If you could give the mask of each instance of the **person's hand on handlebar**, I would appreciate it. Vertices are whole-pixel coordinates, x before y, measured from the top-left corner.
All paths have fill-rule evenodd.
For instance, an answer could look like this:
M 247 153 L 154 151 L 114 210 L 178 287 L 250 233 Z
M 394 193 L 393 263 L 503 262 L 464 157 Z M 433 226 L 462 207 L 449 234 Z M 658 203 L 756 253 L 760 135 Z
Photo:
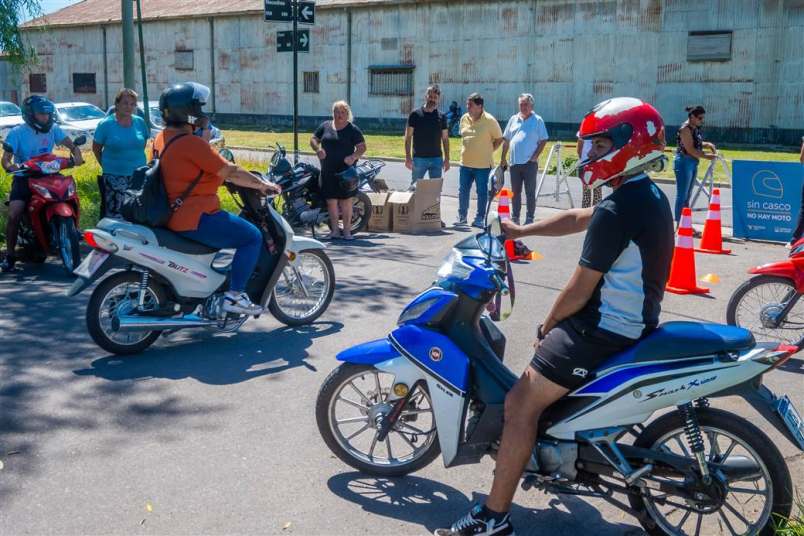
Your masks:
M 257 189 L 262 194 L 266 196 L 273 194 L 280 194 L 282 190 L 281 186 L 277 184 L 270 182 L 263 182 Z

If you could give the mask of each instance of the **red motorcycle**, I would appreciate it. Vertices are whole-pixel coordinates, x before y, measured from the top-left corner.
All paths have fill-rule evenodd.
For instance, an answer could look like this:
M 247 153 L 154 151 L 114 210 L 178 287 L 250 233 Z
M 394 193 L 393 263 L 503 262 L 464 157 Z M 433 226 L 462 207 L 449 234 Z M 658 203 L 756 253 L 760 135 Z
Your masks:
M 788 259 L 751 268 L 748 273 L 756 275 L 736 288 L 729 301 L 727 309 L 727 322 L 750 330 L 761 340 L 780 340 L 791 344 L 797 342 L 804 334 L 804 304 L 799 305 L 800 299 L 804 291 L 804 239 L 799 239 L 791 249 Z
M 25 259 L 35 262 L 44 262 L 51 251 L 57 251 L 67 272 L 71 274 L 81 261 L 81 255 L 79 246 L 80 236 L 78 231 L 80 210 L 80 204 L 74 179 L 70 176 L 63 176 L 60 171 L 74 166 L 73 157 L 67 158 L 49 154 L 36 157 L 24 163 L 13 175 L 27 178 L 32 196 L 19 226 L 18 235 L 18 244 L 23 250 Z

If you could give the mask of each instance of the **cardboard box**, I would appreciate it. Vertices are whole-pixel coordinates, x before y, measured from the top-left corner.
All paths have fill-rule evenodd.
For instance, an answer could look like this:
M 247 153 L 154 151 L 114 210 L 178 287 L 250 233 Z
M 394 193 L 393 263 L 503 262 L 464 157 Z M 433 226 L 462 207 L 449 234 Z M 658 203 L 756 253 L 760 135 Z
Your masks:
M 442 179 L 417 180 L 415 192 L 392 192 L 388 199 L 388 204 L 393 207 L 393 232 L 416 234 L 441 231 L 440 196 L 443 183 Z
M 367 193 L 372 205 L 370 217 L 368 224 L 368 230 L 372 232 L 388 232 L 392 230 L 392 207 L 387 203 L 389 196 L 388 192 L 382 193 Z

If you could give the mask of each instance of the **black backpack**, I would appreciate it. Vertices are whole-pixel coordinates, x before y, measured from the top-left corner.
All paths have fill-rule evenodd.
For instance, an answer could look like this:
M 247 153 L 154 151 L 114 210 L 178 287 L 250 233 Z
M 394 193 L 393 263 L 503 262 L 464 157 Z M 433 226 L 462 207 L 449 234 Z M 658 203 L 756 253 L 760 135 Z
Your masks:
M 148 165 L 137 168 L 133 171 L 130 187 L 126 190 L 120 209 L 121 214 L 127 221 L 151 227 L 161 227 L 166 225 L 172 214 L 181 207 L 184 199 L 189 195 L 199 182 L 203 174 L 203 169 L 183 193 L 174 202 L 170 203 L 163 180 L 160 167 L 160 160 L 174 141 L 189 134 L 180 134 L 171 139 L 165 146 L 161 154 L 155 154 L 153 159 Z

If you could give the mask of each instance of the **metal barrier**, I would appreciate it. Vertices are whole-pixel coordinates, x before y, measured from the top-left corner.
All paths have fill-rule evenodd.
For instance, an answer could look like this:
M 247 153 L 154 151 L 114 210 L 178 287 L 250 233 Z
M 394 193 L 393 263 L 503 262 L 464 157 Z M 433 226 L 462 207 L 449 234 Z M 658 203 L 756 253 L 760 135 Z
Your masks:
M 556 141 L 551 148 L 543 169 L 538 179 L 536 190 L 536 204 L 538 205 L 540 197 L 553 197 L 556 202 L 560 202 L 561 196 L 566 195 L 569 200 L 570 207 L 574 209 L 574 201 L 571 194 L 568 178 L 568 172 L 564 170 L 561 152 L 562 144 Z M 555 188 L 553 192 L 545 193 L 541 193 L 543 187 L 547 176 L 547 171 L 550 167 L 550 164 L 554 157 L 556 161 Z
M 717 154 L 717 158 L 709 161 L 709 165 L 703 179 L 700 179 L 696 176 L 693 186 L 694 192 L 689 204 L 693 211 L 704 211 L 708 210 L 714 186 L 714 174 L 717 162 L 721 163 L 723 170 L 730 185 L 731 183 L 731 171 L 729 167 L 728 162 L 723 156 Z M 696 202 L 702 193 L 706 196 L 706 204 L 702 207 L 695 207 Z

